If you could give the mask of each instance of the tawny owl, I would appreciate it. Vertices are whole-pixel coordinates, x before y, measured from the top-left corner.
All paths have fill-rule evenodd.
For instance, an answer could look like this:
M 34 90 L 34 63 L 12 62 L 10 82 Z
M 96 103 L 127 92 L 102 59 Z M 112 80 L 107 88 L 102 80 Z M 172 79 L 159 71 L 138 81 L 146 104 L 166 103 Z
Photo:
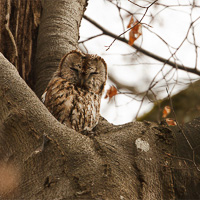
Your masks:
M 91 131 L 97 124 L 99 119 L 100 113 L 100 105 L 102 93 L 104 88 L 107 76 L 107 67 L 105 61 L 100 57 L 96 55 L 84 54 L 78 50 L 74 50 L 64 56 L 56 72 L 55 72 L 44 93 L 42 96 L 43 101 L 45 105 L 58 121 L 79 132 L 86 131 Z

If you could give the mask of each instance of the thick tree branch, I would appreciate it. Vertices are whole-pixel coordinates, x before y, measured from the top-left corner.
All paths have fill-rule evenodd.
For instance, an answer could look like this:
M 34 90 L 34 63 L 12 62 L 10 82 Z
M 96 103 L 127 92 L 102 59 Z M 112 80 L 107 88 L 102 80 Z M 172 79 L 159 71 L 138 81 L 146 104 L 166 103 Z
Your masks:
M 51 115 L 47 109 L 19 75 L 15 67 L 5 59 L 5 58 L 0 52 L 0 94 L 1 98 L 0 117 L 0 122 L 3 123 L 10 118 L 8 116 L 14 112 L 25 117 L 27 121 L 30 121 L 31 128 L 36 131 L 38 138 L 39 138 L 45 134 L 47 134 L 49 138 L 56 141 L 60 136 L 62 141 L 65 137 L 65 142 L 58 142 L 62 145 L 63 152 L 67 145 L 68 146 L 74 143 L 74 144 L 78 142 L 79 144 L 84 143 L 86 138 L 80 134 L 76 134 L 76 132 L 64 126 L 60 123 Z M 20 121 L 16 121 L 15 127 L 16 131 L 20 133 L 20 128 L 18 131 L 18 124 L 24 123 Z M 70 153 L 70 149 L 67 149 L 68 153 Z M 79 141 L 73 141 L 75 138 Z M 81 142 L 82 138 L 84 140 Z
M 95 131 L 96 136 L 90 138 L 74 131 L 60 124 L 48 111 L 19 75 L 15 67 L 11 64 L 0 53 L 0 136 L 0 159 L 6 163 L 11 163 L 15 170 L 19 172 L 20 182 L 18 179 L 18 193 L 3 194 L 7 199 L 15 199 L 19 198 L 26 199 L 52 199 L 58 197 L 61 199 L 96 199 L 100 196 L 103 199 L 163 199 L 176 199 L 180 197 L 184 199 L 192 199 L 197 197 L 199 193 L 198 183 L 199 181 L 199 175 L 194 165 L 194 160 L 197 167 L 199 164 L 199 120 L 195 121 L 180 131 L 184 131 L 184 136 L 177 130 L 177 143 L 174 142 L 174 134 L 168 128 L 149 123 L 131 123 L 121 126 L 114 126 L 108 123 L 104 120 L 101 120 Z M 42 140 L 44 134 L 49 140 L 42 151 L 38 152 L 38 145 L 42 145 Z M 193 152 L 188 146 L 186 142 L 185 137 L 191 141 Z M 182 187 L 186 188 L 184 193 L 182 193 Z
M 43 9 L 41 21 L 39 28 L 39 32 L 38 36 L 37 47 L 36 58 L 34 66 L 35 72 L 35 91 L 39 98 L 42 94 L 52 76 L 52 74 L 56 69 L 59 65 L 61 58 L 67 53 L 72 50 L 77 48 L 77 43 L 79 36 L 79 28 L 83 13 L 85 9 L 86 4 L 85 0 L 81 1 L 77 0 L 73 1 L 58 0 L 54 1 L 50 0 L 45 0 L 43 5 Z
M 90 157 L 91 165 L 95 168 L 98 162 L 94 156 L 93 142 L 87 137 L 68 128 L 60 123 L 56 120 L 19 75 L 15 67 L 5 59 L 5 58 L 0 52 L 0 124 L 0 162 L 7 164 L 8 160 L 19 172 L 20 180 L 19 184 L 20 192 L 20 198 L 27 199 L 35 193 L 39 195 L 43 190 L 45 182 L 45 176 L 48 178 L 50 170 L 52 177 L 64 170 L 61 167 L 56 169 L 56 165 L 59 163 L 66 167 L 66 170 L 70 170 L 69 164 L 63 165 L 64 160 L 66 160 L 73 165 L 71 172 L 76 170 L 81 161 L 84 170 L 88 164 L 85 160 Z M 37 151 L 43 142 L 43 136 L 45 136 L 48 143 L 42 151 Z M 34 180 L 38 184 L 32 184 Z M 0 197 L 3 193 L 0 189 Z M 14 200 L 17 194 L 13 193 L 11 194 L 15 196 Z M 66 187 L 62 189 L 67 192 Z M 40 198 L 34 197 L 33 199 L 42 199 Z M 0 176 L 0 185 L 2 180 Z M 55 163 L 50 164 L 53 160 Z M 45 164 L 43 163 L 45 158 Z M 93 173 L 91 170 L 89 173 Z
M 145 55 L 150 57 L 165 64 L 167 64 L 176 69 L 184 70 L 184 71 L 192 73 L 198 75 L 200 75 L 200 71 L 194 68 L 192 68 L 175 63 L 169 60 L 152 53 L 134 44 L 131 46 L 134 48 Z M 88 16 L 84 15 L 84 19 L 85 19 L 102 31 L 105 35 L 109 36 L 125 43 L 128 44 L 128 40 L 124 38 L 120 37 L 117 35 L 104 28 L 104 27 L 100 25 L 96 22 L 90 18 Z
M 60 124 L 48 111 L 19 75 L 15 67 L 11 64 L 0 53 L 0 97 L 1 108 L 0 106 L 1 148 L 0 155 L 1 159 L 6 160 L 11 159 L 12 152 L 15 152 L 13 166 L 22 166 L 19 173 L 22 180 L 19 187 L 21 189 L 19 198 L 28 199 L 34 194 L 38 194 L 33 199 L 41 199 L 41 194 L 45 195 L 46 199 L 51 199 L 47 190 L 54 195 L 69 199 L 79 199 L 83 196 L 87 199 L 96 199 L 100 191 L 102 198 L 116 199 L 120 196 L 129 199 L 139 199 L 140 195 L 137 190 L 139 182 L 137 179 L 137 171 L 135 168 L 141 168 L 140 173 L 144 172 L 144 180 L 154 179 L 157 185 L 159 174 L 155 171 L 150 175 L 146 173 L 143 165 L 139 167 L 141 159 L 151 168 L 152 162 L 146 161 L 146 156 L 153 156 L 157 150 L 149 151 L 143 159 L 143 154 L 139 155 L 138 159 L 134 161 L 137 152 L 136 148 L 132 142 L 139 137 L 141 130 L 146 130 L 146 128 L 142 123 L 133 125 L 131 124 L 117 127 L 102 121 L 96 129 L 96 133 L 100 135 L 92 139 L 74 131 Z M 144 196 L 155 196 L 159 199 L 160 191 L 154 191 L 152 194 L 152 190 L 147 187 L 153 188 L 153 184 L 145 186 L 145 191 Z M 41 136 L 45 134 L 49 142 L 44 148 L 43 152 L 37 153 L 38 145 L 42 143 Z M 56 186 L 56 191 L 50 185 L 52 180 Z M 154 163 L 159 172 L 160 167 L 156 160 Z M 133 155 L 126 155 L 130 150 L 133 151 Z M 136 126 L 140 126 L 140 130 L 137 134 Z M 32 180 L 38 183 L 32 185 Z M 111 190 L 110 185 L 115 185 Z M 155 137 L 151 133 L 150 138 Z M 116 178 L 121 176 L 120 180 Z M 55 179 L 58 175 L 59 179 Z

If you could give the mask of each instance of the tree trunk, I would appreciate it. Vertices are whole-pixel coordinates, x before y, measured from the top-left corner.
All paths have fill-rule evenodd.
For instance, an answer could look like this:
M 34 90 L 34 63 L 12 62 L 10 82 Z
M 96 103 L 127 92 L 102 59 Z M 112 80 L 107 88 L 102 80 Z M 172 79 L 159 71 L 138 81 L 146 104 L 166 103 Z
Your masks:
M 40 21 L 41 11 L 42 9 L 40 0 L 13 1 L 9 0 L 1 0 L 0 3 L 0 46 L 0 50 L 4 55 L 11 63 L 15 65 L 21 76 L 27 83 L 32 88 L 34 84 L 33 77 L 33 72 L 32 68 L 33 62 L 35 56 L 37 36 L 38 32 L 38 26 Z
M 35 91 L 39 98 L 41 96 L 48 83 L 52 76 L 52 74 L 57 68 L 62 57 L 68 52 L 74 49 L 78 49 L 79 29 L 80 23 L 84 12 L 86 7 L 86 0 L 67 1 L 65 0 L 51 1 L 53 0 L 45 0 L 43 4 L 43 9 L 37 44 L 37 49 L 36 58 L 34 66 L 35 76 Z
M 19 75 L 16 68 L 0 53 L 0 154 L 0 199 L 99 199 L 145 199 L 200 199 L 199 173 L 200 119 L 195 120 L 184 127 L 178 127 L 171 129 L 165 125 L 159 125 L 147 122 L 138 122 L 117 126 L 110 124 L 102 118 L 93 133 L 88 136 L 83 135 L 59 123 L 49 112 Z M 36 91 L 39 97 L 58 63 L 61 56 L 76 46 L 78 37 L 78 29 L 85 5 L 83 1 L 67 3 L 65 12 L 55 11 L 59 7 L 63 8 L 66 1 L 54 1 L 55 13 L 50 1 L 46 0 L 44 4 L 41 24 L 38 39 L 35 69 Z M 64 18 L 56 17 L 57 12 L 68 16 L 72 14 L 78 23 L 70 29 L 68 17 Z M 64 35 L 53 34 L 56 25 L 61 26 L 56 19 L 69 29 Z M 46 35 L 44 30 L 50 28 Z M 52 17 L 53 21 L 47 22 Z M 46 72 L 51 68 L 51 73 Z

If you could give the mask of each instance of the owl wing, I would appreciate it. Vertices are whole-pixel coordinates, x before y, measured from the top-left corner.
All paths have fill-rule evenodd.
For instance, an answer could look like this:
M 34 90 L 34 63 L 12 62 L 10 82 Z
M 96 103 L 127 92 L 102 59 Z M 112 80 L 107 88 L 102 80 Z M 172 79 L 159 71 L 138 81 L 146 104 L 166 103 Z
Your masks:
M 44 104 L 48 109 L 52 115 L 54 115 L 55 118 L 62 123 L 63 123 L 70 127 L 70 117 L 71 109 L 73 108 L 74 92 L 74 87 L 71 86 L 66 80 L 61 78 L 62 77 L 53 77 L 51 81 L 49 83 L 46 89 L 41 97 L 41 99 Z

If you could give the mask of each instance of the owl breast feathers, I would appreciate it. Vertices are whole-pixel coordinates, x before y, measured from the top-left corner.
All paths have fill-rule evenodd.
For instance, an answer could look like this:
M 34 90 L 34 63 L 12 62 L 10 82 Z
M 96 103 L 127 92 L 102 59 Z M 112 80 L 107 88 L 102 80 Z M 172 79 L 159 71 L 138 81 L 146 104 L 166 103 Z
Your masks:
M 104 88 L 107 76 L 107 67 L 105 61 L 100 57 L 95 55 L 85 54 L 79 51 L 75 50 L 64 56 L 56 72 L 55 72 L 44 93 L 42 96 L 42 99 L 45 105 L 58 121 L 79 132 L 84 131 L 91 131 L 97 124 L 99 119 L 100 113 L 100 105 L 102 93 Z

